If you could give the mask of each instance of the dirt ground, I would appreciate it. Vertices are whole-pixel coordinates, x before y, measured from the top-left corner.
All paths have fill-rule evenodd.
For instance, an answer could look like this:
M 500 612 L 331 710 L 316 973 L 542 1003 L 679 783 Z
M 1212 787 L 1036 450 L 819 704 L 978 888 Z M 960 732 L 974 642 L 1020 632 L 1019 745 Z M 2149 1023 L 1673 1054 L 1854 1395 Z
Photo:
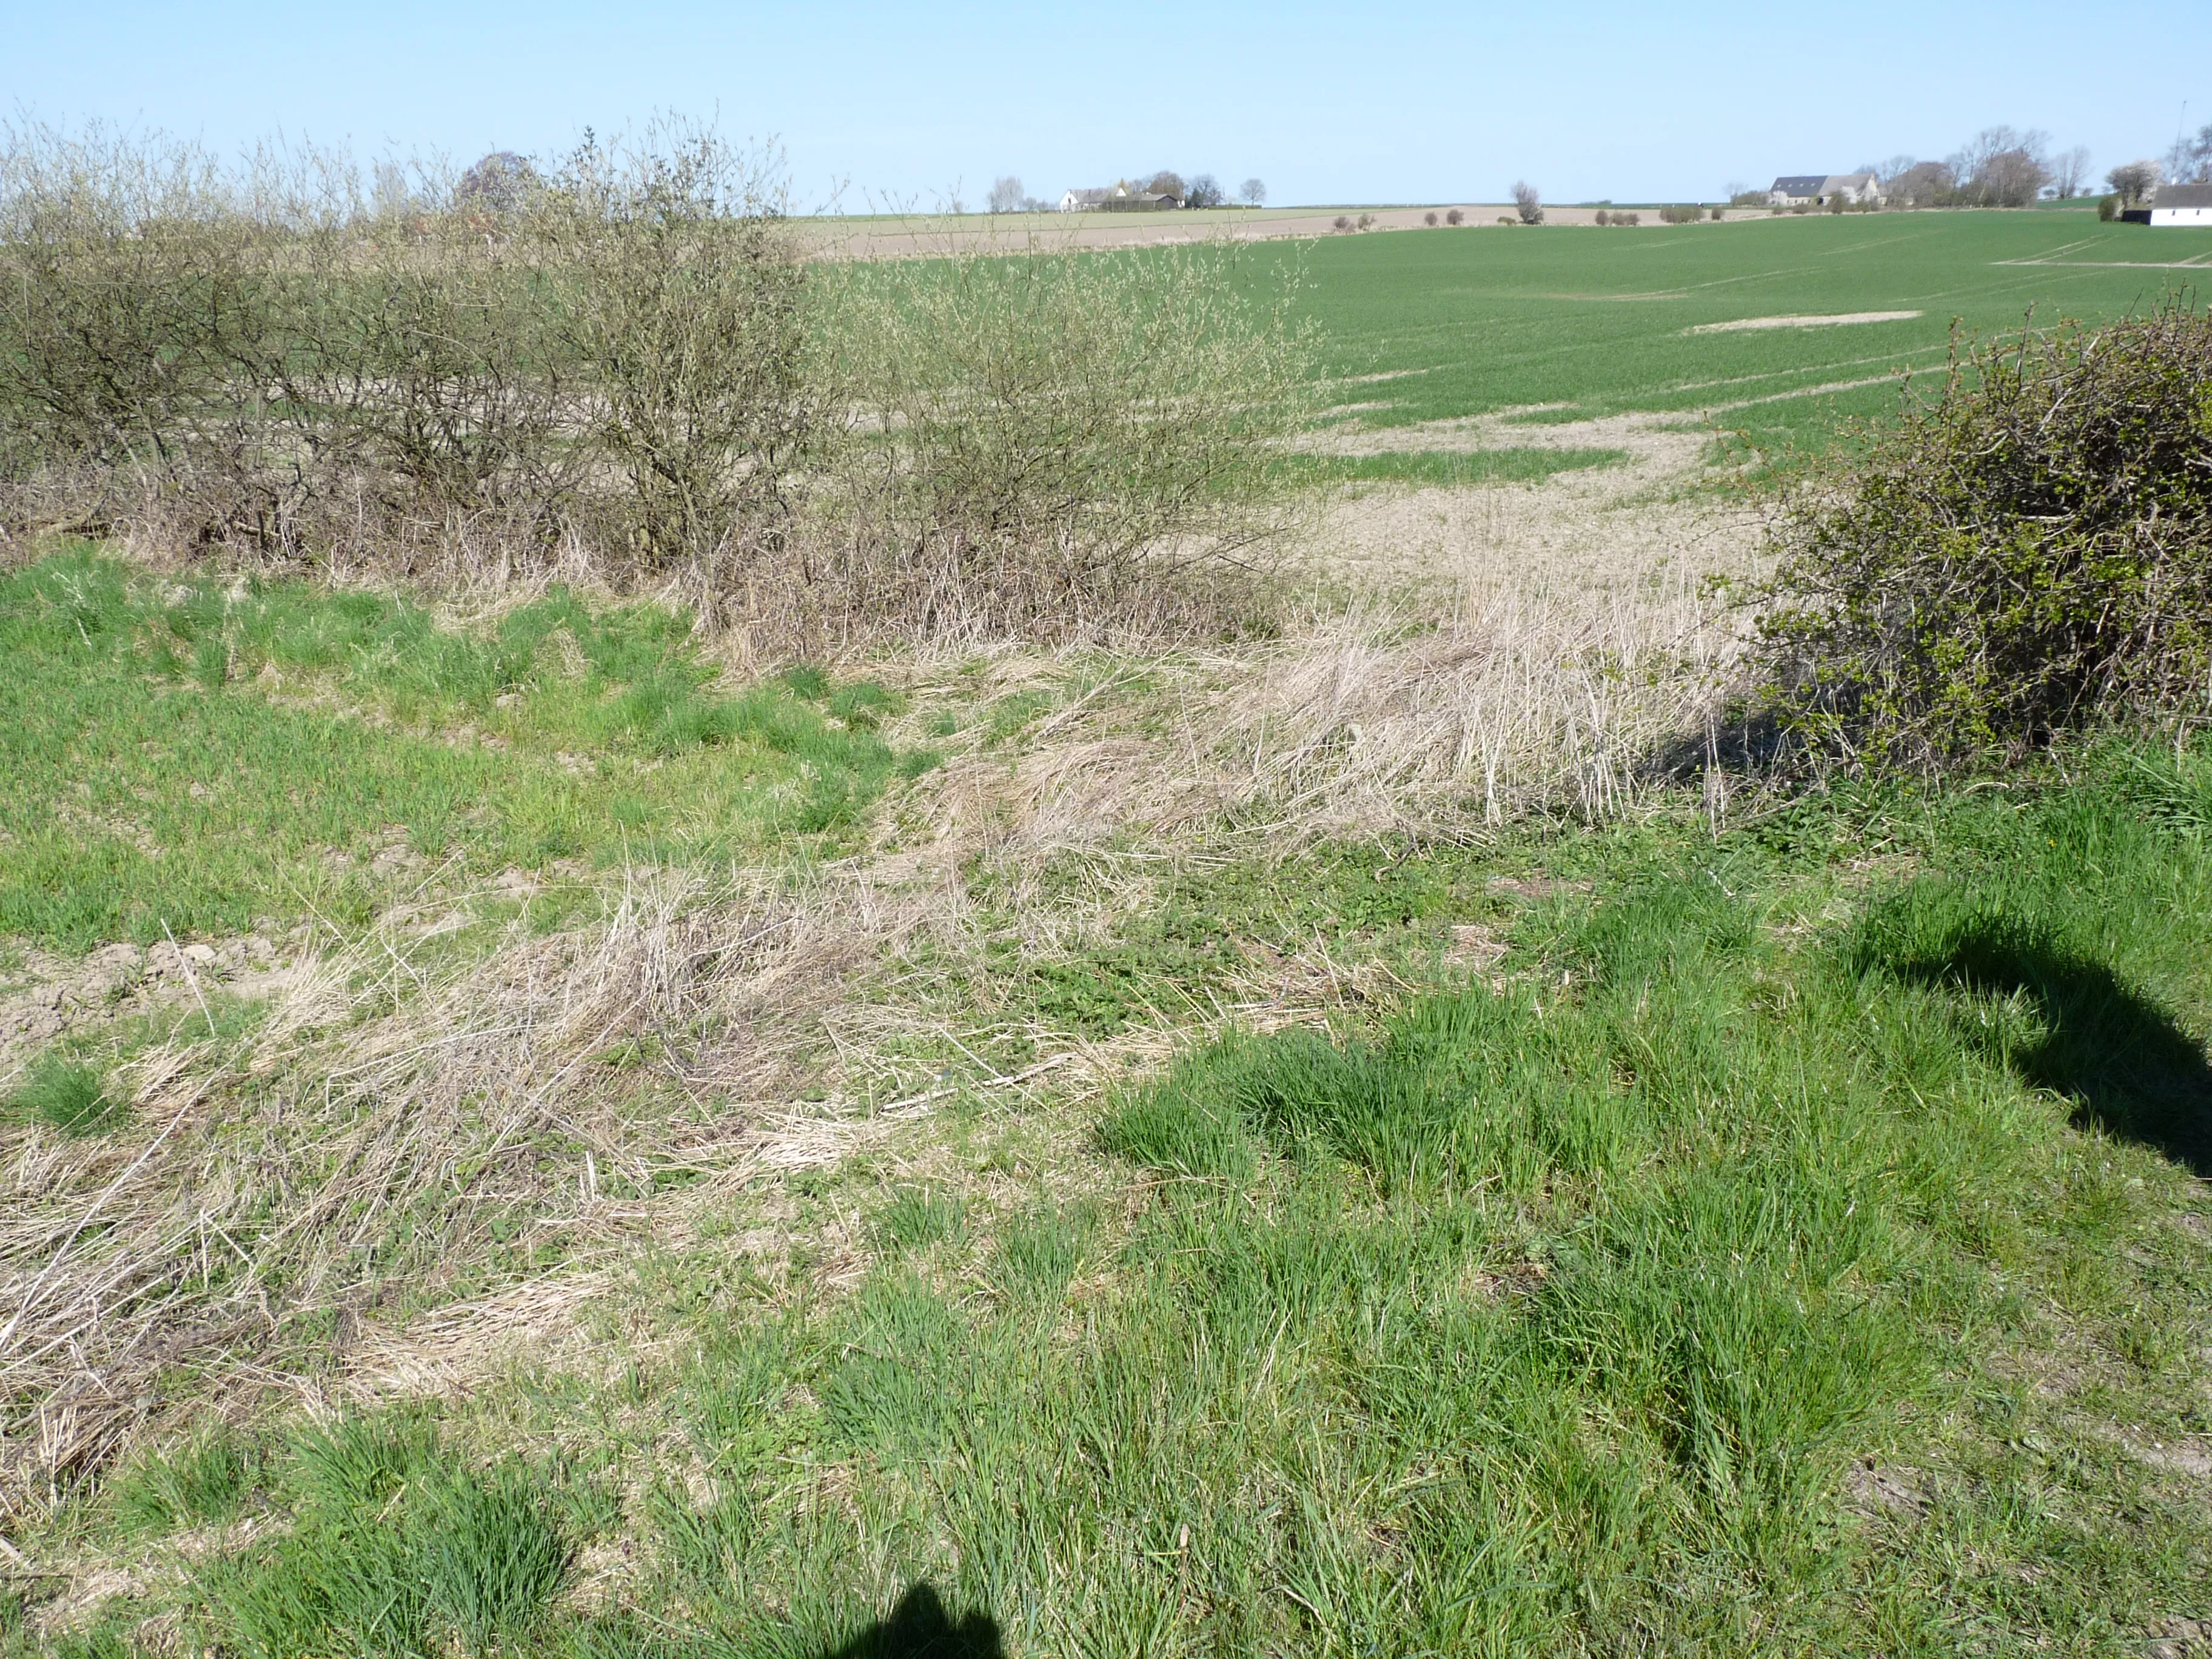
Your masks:
M 0 1079 L 9 1079 L 34 1053 L 63 1038 L 102 1030 L 121 1020 L 198 1002 L 215 992 L 255 1000 L 276 994 L 289 986 L 285 943 L 264 933 L 251 933 L 211 943 L 159 941 L 149 948 L 128 943 L 108 944 L 76 960 L 33 947 L 24 951 L 13 971 L 0 972 Z
M 1337 234 L 1334 220 L 1371 216 L 1370 231 L 1425 229 L 1428 214 L 1442 217 L 1456 206 L 1465 217 L 1462 229 L 1504 228 L 1501 218 L 1518 228 L 1511 204 L 1459 204 L 1404 207 L 1331 206 L 1271 210 L 1206 210 L 1176 212 L 922 215 L 820 219 L 805 222 L 802 231 L 811 246 L 829 257 L 868 258 L 944 255 L 957 252 L 1019 252 L 1030 246 L 1106 248 L 1294 239 Z M 1547 226 L 1594 227 L 1597 208 L 1546 208 Z M 1642 228 L 1660 225 L 1656 208 L 1640 209 Z M 1765 216 L 1747 212 L 1736 216 L 1745 222 Z
M 1527 601 L 1573 594 L 1585 600 L 1640 592 L 1663 571 L 1680 576 L 1741 574 L 1759 562 L 1761 526 L 1747 507 L 1679 499 L 1678 491 L 1702 476 L 1713 434 L 1701 420 L 1677 414 L 1628 413 L 1572 422 L 1520 423 L 1505 412 L 1368 431 L 1353 425 L 1314 436 L 1309 447 L 1342 455 L 1523 448 L 1621 450 L 1628 459 L 1615 465 L 1559 473 L 1541 481 L 1473 488 L 1352 489 L 1326 508 L 1305 544 L 1308 556 L 1366 592 L 1449 589 L 1464 599 L 1511 593 Z

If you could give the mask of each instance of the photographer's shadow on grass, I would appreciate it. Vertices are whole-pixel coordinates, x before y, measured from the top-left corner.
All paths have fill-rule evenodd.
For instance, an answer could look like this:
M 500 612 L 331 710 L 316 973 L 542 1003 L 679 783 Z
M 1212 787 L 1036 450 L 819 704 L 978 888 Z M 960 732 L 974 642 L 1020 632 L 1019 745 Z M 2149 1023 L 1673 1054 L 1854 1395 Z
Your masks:
M 825 1650 L 821 1659 L 1006 1659 L 998 1624 L 984 1613 L 969 1611 L 955 1620 L 935 1589 L 925 1581 L 915 1583 L 890 1613 L 836 1649 Z
M 2204 1046 L 2151 1000 L 2103 964 L 2049 938 L 2039 929 L 1996 919 L 1978 919 L 1950 930 L 1936 948 L 1891 956 L 1870 950 L 1867 962 L 1908 982 L 1951 987 L 1982 997 L 2027 996 L 2042 1015 L 2045 1031 L 2039 1042 L 2010 1050 L 2008 1059 L 2025 1080 L 2066 1096 L 2075 1103 L 2074 1121 L 2157 1150 L 2203 1178 L 2212 1178 L 2212 1071 Z

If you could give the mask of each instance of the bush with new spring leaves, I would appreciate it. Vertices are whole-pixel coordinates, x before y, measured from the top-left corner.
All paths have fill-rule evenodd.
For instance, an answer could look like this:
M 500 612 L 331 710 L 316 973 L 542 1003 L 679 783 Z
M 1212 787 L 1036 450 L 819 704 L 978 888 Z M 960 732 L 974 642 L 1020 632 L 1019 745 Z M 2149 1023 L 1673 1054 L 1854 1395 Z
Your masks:
M 1782 560 L 1758 641 L 1774 712 L 1811 750 L 1869 767 L 1935 768 L 1977 759 L 2012 758 L 2090 726 L 2201 720 L 2212 714 L 2212 316 L 2172 301 L 2155 312 L 2091 332 L 2073 325 L 1958 354 L 1940 397 L 1867 440 L 1863 460 L 1845 489 L 1802 493 L 1781 521 Z
M 775 157 L 734 150 L 708 129 L 666 119 L 612 145 L 590 139 L 557 166 L 493 155 L 457 180 L 379 169 L 373 192 L 343 153 L 267 150 L 228 166 L 188 145 L 0 122 L 0 532 L 128 533 L 182 555 L 216 546 L 293 563 L 472 574 L 488 562 L 538 568 L 579 554 L 611 577 L 681 580 L 703 613 L 850 637 L 854 626 L 1066 626 L 1084 610 L 1173 611 L 1179 565 L 1243 557 L 1282 518 L 1254 509 L 1304 404 L 1303 347 L 1282 310 L 1249 304 L 1233 260 L 1217 252 L 927 260 L 865 267 L 813 264 L 787 223 Z
M 1020 629 L 1070 625 L 1087 610 L 1139 608 L 1164 574 L 1189 563 L 1243 559 L 1284 529 L 1290 507 L 1274 479 L 1281 447 L 1312 404 L 1310 343 L 1278 301 L 1266 306 L 1244 291 L 1234 249 L 1211 246 L 1132 255 L 1045 251 L 848 267 L 824 320 L 831 346 L 823 372 L 845 388 L 859 420 L 844 462 L 837 536 L 826 538 L 816 580 L 841 586 L 855 611 L 914 616 L 940 632 L 962 619 Z

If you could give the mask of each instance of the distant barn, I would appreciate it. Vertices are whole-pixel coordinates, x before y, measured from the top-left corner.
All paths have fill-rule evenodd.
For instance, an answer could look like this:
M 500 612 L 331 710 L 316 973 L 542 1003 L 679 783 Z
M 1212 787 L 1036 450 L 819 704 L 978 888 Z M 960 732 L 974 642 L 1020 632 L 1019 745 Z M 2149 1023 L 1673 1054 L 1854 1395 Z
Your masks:
M 2123 213 L 2122 217 L 2128 222 L 2159 226 L 2212 227 L 2212 184 L 2167 184 L 2158 186 L 2148 201 Z

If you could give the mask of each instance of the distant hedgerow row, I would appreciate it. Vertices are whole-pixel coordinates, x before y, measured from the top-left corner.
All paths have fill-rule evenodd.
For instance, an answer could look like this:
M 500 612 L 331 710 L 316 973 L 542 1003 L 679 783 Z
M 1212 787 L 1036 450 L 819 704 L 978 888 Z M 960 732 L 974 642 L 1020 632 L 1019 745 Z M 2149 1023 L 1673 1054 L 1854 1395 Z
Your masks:
M 1061 625 L 1159 582 L 1158 548 L 1177 550 L 1168 567 L 1245 550 L 1271 532 L 1269 458 L 1297 422 L 1307 374 L 1285 313 L 1251 302 L 1223 249 L 1137 261 L 1047 252 L 860 266 L 811 263 L 789 226 L 779 163 L 678 120 L 611 145 L 591 137 L 556 166 L 493 156 L 457 180 L 380 167 L 370 188 L 343 154 L 271 150 L 227 167 L 191 146 L 17 125 L 0 129 L 0 532 L 135 532 L 178 552 L 220 546 L 295 563 L 506 569 L 581 556 L 602 571 L 684 579 L 708 619 L 827 612 L 842 637 L 856 619 Z

